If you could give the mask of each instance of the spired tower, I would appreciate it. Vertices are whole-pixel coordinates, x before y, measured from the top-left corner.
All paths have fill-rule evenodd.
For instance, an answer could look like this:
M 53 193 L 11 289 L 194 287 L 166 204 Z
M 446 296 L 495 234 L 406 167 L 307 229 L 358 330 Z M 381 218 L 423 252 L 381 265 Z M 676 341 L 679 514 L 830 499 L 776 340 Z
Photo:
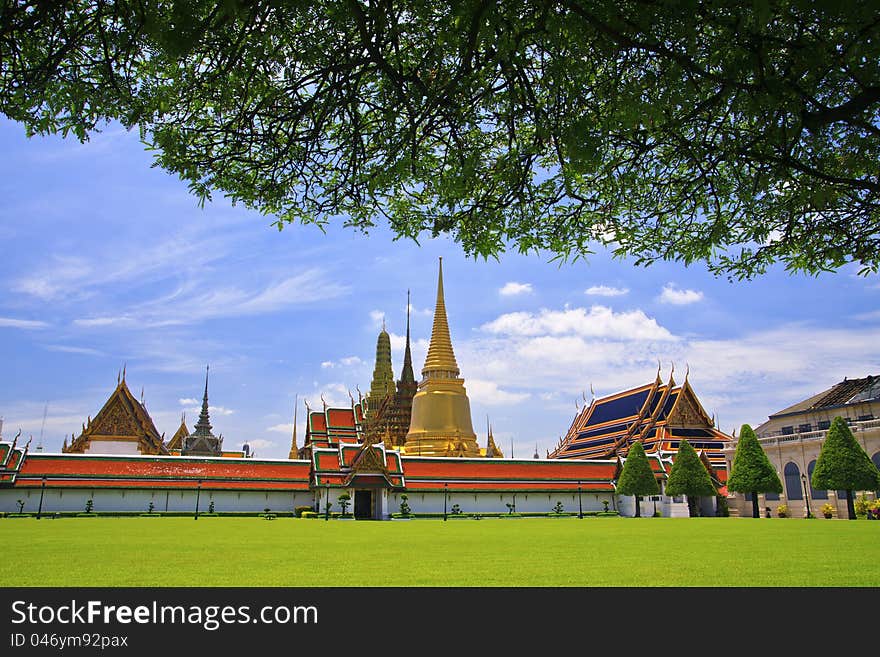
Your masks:
M 405 451 L 406 455 L 481 457 L 472 425 L 470 405 L 453 351 L 445 308 L 441 257 L 439 268 L 437 297 L 430 343 L 418 390 L 413 399 L 410 427 L 406 436 Z
M 383 326 L 377 340 L 375 365 L 370 390 L 367 396 L 367 419 L 374 419 L 386 398 L 394 396 L 396 391 L 392 366 L 390 337 L 386 330 L 383 319 Z
M 208 370 L 206 367 L 206 380 L 201 412 L 193 432 L 182 443 L 181 456 L 222 456 L 222 435 L 219 439 L 213 435 L 209 417 L 208 392 Z

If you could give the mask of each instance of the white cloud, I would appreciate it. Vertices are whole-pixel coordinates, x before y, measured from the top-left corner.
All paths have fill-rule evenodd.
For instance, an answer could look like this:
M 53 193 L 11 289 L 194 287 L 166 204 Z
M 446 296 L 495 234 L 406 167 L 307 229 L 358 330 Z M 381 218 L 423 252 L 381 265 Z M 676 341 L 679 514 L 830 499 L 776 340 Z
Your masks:
M 503 287 L 499 289 L 499 294 L 503 296 L 513 296 L 523 294 L 531 293 L 533 290 L 531 283 L 521 283 L 512 281 L 506 283 Z
M 75 319 L 72 324 L 85 328 L 129 325 L 144 328 L 153 328 L 191 324 L 210 319 L 247 316 L 271 313 L 290 307 L 307 304 L 344 295 L 349 288 L 326 278 L 326 274 L 318 269 L 309 269 L 280 281 L 271 283 L 260 288 L 248 290 L 233 286 L 219 287 L 202 292 L 203 285 L 187 284 L 164 296 L 133 307 L 123 314 L 109 317 L 103 316 Z
M 180 398 L 178 401 L 181 406 L 197 406 L 202 402 L 194 398 Z
M 288 435 L 292 435 L 293 427 L 293 423 L 283 423 L 281 424 L 277 424 L 266 428 L 266 431 L 271 432 L 279 433 L 283 433 Z
M 520 393 L 501 390 L 495 382 L 472 378 L 469 378 L 466 382 L 466 387 L 469 398 L 479 403 L 491 406 L 517 404 L 529 398 L 531 394 L 527 392 Z
M 358 366 L 364 364 L 363 360 L 357 356 L 349 356 L 341 358 L 337 361 L 323 361 L 320 366 L 324 369 L 331 369 L 337 367 L 345 367 L 349 368 Z
M 263 439 L 254 439 L 245 441 L 250 447 L 252 451 L 258 449 L 267 449 L 272 447 L 276 444 L 271 441 Z
M 64 345 L 47 345 L 45 348 L 50 351 L 85 355 L 100 356 L 104 355 L 103 353 L 95 349 L 83 347 L 79 347 Z
M 525 312 L 508 313 L 482 326 L 481 330 L 498 335 L 512 335 L 527 336 L 572 334 L 587 337 L 605 337 L 617 339 L 675 340 L 670 332 L 640 310 L 616 312 L 606 306 L 594 305 L 588 311 L 584 308 L 567 308 L 561 311 L 542 309 L 537 313 Z
M 385 313 L 380 310 L 371 310 L 369 314 L 371 320 L 373 325 L 377 327 L 381 326 L 385 318 Z
M 868 312 L 854 315 L 853 314 L 853 318 L 860 321 L 869 321 L 880 320 L 880 310 L 876 310 Z
M 620 288 L 603 285 L 590 286 L 585 290 L 585 294 L 588 295 L 608 297 L 622 296 L 628 294 L 629 290 L 628 288 Z
M 686 305 L 698 302 L 702 300 L 704 295 L 701 291 L 686 289 L 680 289 L 672 283 L 668 283 L 663 288 L 658 300 L 662 303 L 677 305 Z
M 39 329 L 46 328 L 50 325 L 46 322 L 37 320 L 26 320 L 11 318 L 0 317 L 0 327 L 27 329 Z
M 118 316 L 114 317 L 96 317 L 85 319 L 74 319 L 72 324 L 76 326 L 85 328 L 111 326 L 132 325 L 135 323 L 134 318 L 127 316 Z

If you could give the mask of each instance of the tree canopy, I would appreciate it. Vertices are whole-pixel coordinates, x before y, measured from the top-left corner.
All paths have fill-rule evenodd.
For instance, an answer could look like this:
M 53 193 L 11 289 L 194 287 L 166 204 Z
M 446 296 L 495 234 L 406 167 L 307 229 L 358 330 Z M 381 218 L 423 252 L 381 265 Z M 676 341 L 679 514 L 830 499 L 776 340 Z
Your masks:
M 742 6 L 724 1 L 538 0 L 430 2 L 423 0 L 280 1 L 276 0 L 7 0 L 0 5 L 0 110 L 35 134 L 61 132 L 85 139 L 109 120 L 138 130 L 160 167 L 179 175 L 203 202 L 217 192 L 274 217 L 275 223 L 340 221 L 365 231 L 384 221 L 398 237 L 451 234 L 470 256 L 496 257 L 507 249 L 546 250 L 565 260 L 585 257 L 603 246 L 642 265 L 661 260 L 704 263 L 717 274 L 750 279 L 778 261 L 791 271 L 815 273 L 855 261 L 864 273 L 880 268 L 880 126 L 880 14 L 873 3 L 806 0 L 761 0 Z
M 880 489 L 880 473 L 860 444 L 856 440 L 845 420 L 839 416 L 834 418 L 824 441 L 811 478 L 813 488 L 819 490 L 847 490 L 849 495 L 852 491 Z
M 753 517 L 759 517 L 757 499 L 757 493 L 782 493 L 782 485 L 777 472 L 763 450 L 751 426 L 743 423 L 735 453 L 730 476 L 727 482 L 728 489 L 733 491 L 752 494 L 753 512 Z
M 640 510 L 639 497 L 645 495 L 656 495 L 660 494 L 660 489 L 641 442 L 637 440 L 630 447 L 617 484 L 617 490 L 619 494 L 635 496 L 636 510 L 636 517 L 640 517 Z
M 666 495 L 687 495 L 690 514 L 694 515 L 696 498 L 700 497 L 717 495 L 717 491 L 705 466 L 696 452 L 689 442 L 682 439 L 670 470 L 666 486 Z

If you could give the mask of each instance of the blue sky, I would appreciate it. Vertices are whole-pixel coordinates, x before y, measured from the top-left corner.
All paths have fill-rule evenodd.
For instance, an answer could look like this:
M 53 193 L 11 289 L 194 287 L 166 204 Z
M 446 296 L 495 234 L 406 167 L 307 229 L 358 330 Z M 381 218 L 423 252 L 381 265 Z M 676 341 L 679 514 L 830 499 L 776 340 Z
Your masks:
M 641 269 L 601 251 L 587 262 L 558 265 L 546 254 L 504 254 L 499 262 L 467 259 L 452 240 L 395 241 L 383 227 L 366 236 L 349 229 L 290 226 L 279 232 L 268 218 L 218 198 L 201 209 L 182 181 L 154 167 L 136 134 L 111 125 L 85 145 L 58 137 L 26 139 L 22 126 L 0 119 L 0 238 L 3 265 L 0 272 L 0 411 L 7 439 L 19 429 L 38 440 L 48 404 L 42 443 L 51 452 L 103 406 L 124 363 L 130 388 L 143 398 L 160 432 L 172 435 L 185 411 L 191 427 L 203 389 L 205 364 L 211 364 L 210 398 L 214 428 L 230 449 L 249 441 L 263 458 L 287 456 L 295 395 L 313 405 L 348 403 L 348 392 L 368 391 L 378 333 L 384 316 L 392 338 L 394 371 L 400 376 L 407 292 L 411 288 L 415 370 L 421 370 L 430 333 L 439 255 L 443 257 L 447 308 L 456 355 L 470 396 L 474 426 L 483 445 L 487 414 L 501 449 L 518 457 L 549 449 L 567 429 L 584 395 L 603 395 L 651 381 L 660 359 L 664 378 L 674 361 L 679 382 L 689 364 L 691 384 L 725 431 L 766 420 L 767 415 L 846 378 L 880 373 L 880 276 L 857 277 L 855 265 L 820 277 L 790 276 L 779 268 L 754 281 L 732 283 L 707 273 L 704 267 L 664 263 Z

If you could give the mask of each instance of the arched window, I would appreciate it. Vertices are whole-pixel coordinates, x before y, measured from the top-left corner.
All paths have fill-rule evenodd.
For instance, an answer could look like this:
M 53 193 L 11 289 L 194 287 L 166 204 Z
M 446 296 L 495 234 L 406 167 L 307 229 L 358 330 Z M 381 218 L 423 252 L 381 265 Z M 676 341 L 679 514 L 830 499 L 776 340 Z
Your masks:
M 803 500 L 803 495 L 800 477 L 800 471 L 797 465 L 792 462 L 785 464 L 784 473 L 786 495 L 788 500 Z
M 812 460 L 808 465 L 808 477 L 810 481 L 810 487 L 812 498 L 818 500 L 828 500 L 828 495 L 826 490 L 816 490 L 812 485 L 812 477 L 816 464 L 816 460 Z

